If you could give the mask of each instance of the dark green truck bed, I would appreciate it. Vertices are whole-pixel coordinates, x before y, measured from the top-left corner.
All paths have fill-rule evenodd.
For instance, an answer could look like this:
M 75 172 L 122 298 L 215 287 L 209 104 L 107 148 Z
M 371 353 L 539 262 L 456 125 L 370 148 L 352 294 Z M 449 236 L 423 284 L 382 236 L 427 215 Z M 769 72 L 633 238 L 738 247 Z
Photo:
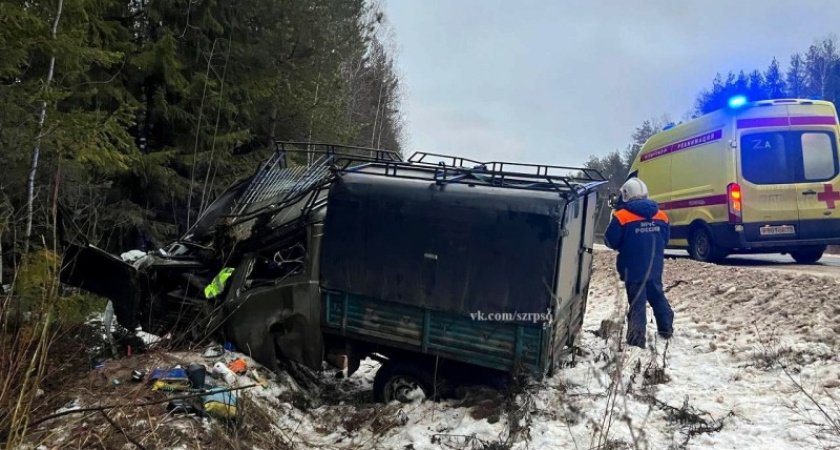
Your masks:
M 342 174 L 329 194 L 321 254 L 322 328 L 325 333 L 511 373 L 524 372 L 538 377 L 552 371 L 557 360 L 571 351 L 583 321 L 590 275 L 598 183 L 514 190 L 466 183 L 440 184 L 422 177 L 428 173 L 414 171 L 403 177 L 385 175 L 368 168 Z

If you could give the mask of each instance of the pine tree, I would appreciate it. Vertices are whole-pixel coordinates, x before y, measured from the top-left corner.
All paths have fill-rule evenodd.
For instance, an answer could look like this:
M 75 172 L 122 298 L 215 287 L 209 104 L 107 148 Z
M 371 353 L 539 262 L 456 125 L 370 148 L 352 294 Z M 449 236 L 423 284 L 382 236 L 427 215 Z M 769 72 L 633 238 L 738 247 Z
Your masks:
M 776 58 L 774 57 L 770 65 L 764 75 L 766 87 L 767 98 L 774 99 L 780 99 L 786 97 L 786 84 L 781 73 L 779 64 Z
M 749 101 L 758 101 L 767 99 L 769 95 L 767 91 L 766 83 L 764 77 L 760 71 L 754 70 L 749 74 L 748 85 L 746 95 Z
M 119 71 L 125 55 L 114 47 L 114 42 L 128 37 L 120 34 L 121 27 L 113 12 L 119 7 L 115 1 L 82 0 L 71 2 L 58 1 L 41 3 L 7 2 L 1 6 L 4 16 L 0 53 L 11 55 L 1 66 L 0 99 L 0 141 L 15 151 L 0 160 L 4 166 L 2 185 L 6 188 L 4 194 L 27 210 L 20 235 L 44 235 L 51 238 L 45 227 L 51 222 L 62 186 L 61 170 L 71 170 L 74 163 L 117 170 L 129 166 L 126 162 L 132 151 L 132 145 L 125 130 L 130 124 L 131 101 L 124 101 L 126 96 L 107 77 Z M 9 186 L 26 186 L 19 190 Z
M 717 98 L 719 98 L 724 88 L 724 84 L 720 73 L 717 73 L 713 81 L 711 90 L 702 90 L 695 101 L 695 110 L 694 108 L 695 115 L 701 115 L 714 110 L 714 104 Z
M 749 78 L 742 69 L 738 75 L 733 87 L 733 91 L 727 97 L 731 97 L 735 95 L 745 95 L 745 96 L 749 94 Z
M 746 93 L 749 82 L 742 70 L 737 80 L 734 72 L 728 72 L 726 80 L 722 80 L 719 73 L 714 79 L 712 89 L 701 91 L 695 103 L 695 110 L 696 115 L 702 115 L 722 108 L 726 106 L 728 101 L 732 96 Z
M 672 121 L 666 114 L 658 118 L 645 120 L 641 125 L 636 127 L 630 138 L 629 142 L 624 151 L 615 150 L 602 157 L 590 156 L 589 160 L 584 164 L 585 168 L 598 170 L 608 181 L 605 189 L 609 192 L 617 192 L 626 180 L 630 167 L 644 144 L 654 135 L 660 132 L 665 125 Z M 599 203 L 600 212 L 596 224 L 596 232 L 602 233 L 609 222 L 610 215 L 602 213 L 607 209 L 606 199 L 602 198 Z
M 797 53 L 791 56 L 790 66 L 787 73 L 786 78 L 790 96 L 796 98 L 807 97 L 807 73 L 806 73 L 804 60 L 801 54 Z
M 655 119 L 650 119 L 643 121 L 642 125 L 638 126 L 631 135 L 631 141 L 628 145 L 623 154 L 623 160 L 627 171 L 632 164 L 641 149 L 650 138 L 663 130 L 663 128 L 671 122 L 670 118 L 664 114 L 661 118 Z
M 400 81 L 396 74 L 384 12 L 375 4 L 364 0 L 292 2 L 277 0 L 229 0 L 150 2 L 143 0 L 81 0 L 65 2 L 54 40 L 51 33 L 59 0 L 38 3 L 10 0 L 0 6 L 0 145 L 12 151 L 1 152 L 0 198 L 9 198 L 13 210 L 26 210 L 26 183 L 32 164 L 32 144 L 38 134 L 39 105 L 47 104 L 34 186 L 33 234 L 45 231 L 50 219 L 46 199 L 56 198 L 74 212 L 74 222 L 91 224 L 85 236 L 109 250 L 120 251 L 133 244 L 125 239 L 141 229 L 150 232 L 156 242 L 163 243 L 193 220 L 229 184 L 251 174 L 255 164 L 272 151 L 274 140 L 323 141 L 380 146 L 400 150 Z M 44 89 L 52 54 L 56 58 L 54 78 L 47 93 Z

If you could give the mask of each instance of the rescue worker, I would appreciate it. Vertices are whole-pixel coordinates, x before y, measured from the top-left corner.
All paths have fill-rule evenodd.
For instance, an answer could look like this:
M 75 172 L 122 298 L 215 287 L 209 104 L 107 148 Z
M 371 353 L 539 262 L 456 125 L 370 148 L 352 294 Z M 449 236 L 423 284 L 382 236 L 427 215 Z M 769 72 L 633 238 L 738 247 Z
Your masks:
M 662 277 L 664 262 L 664 249 L 670 237 L 670 227 L 668 218 L 655 201 L 648 198 L 648 189 L 644 182 L 637 178 L 630 178 L 620 189 L 620 200 L 605 233 L 605 242 L 608 247 L 618 251 L 616 266 L 621 280 L 625 283 L 629 304 L 626 341 L 629 346 L 645 348 L 646 340 L 646 305 L 650 303 L 656 321 L 657 331 L 662 338 L 669 339 L 673 332 L 673 312 L 669 303 L 663 292 Z

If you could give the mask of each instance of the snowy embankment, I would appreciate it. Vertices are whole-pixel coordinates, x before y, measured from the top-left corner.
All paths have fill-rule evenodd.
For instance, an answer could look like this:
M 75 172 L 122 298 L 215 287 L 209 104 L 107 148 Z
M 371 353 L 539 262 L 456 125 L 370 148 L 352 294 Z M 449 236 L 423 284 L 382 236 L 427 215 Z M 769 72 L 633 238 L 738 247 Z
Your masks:
M 648 327 L 649 343 L 656 348 L 631 357 L 619 350 L 626 302 L 613 268 L 613 253 L 596 250 L 595 268 L 579 357 L 551 379 L 507 393 L 473 389 L 461 400 L 384 405 L 370 404 L 370 386 L 378 364 L 367 360 L 350 379 L 337 379 L 325 373 L 314 393 L 298 387 L 288 376 L 271 377 L 269 388 L 254 387 L 240 392 L 240 424 L 231 432 L 214 419 L 168 414 L 162 405 L 145 409 L 121 408 L 110 412 L 122 431 L 92 416 L 67 416 L 41 425 L 39 437 L 47 437 L 45 449 L 81 443 L 80 427 L 97 427 L 99 438 L 124 445 L 129 435 L 150 448 L 230 448 L 233 443 L 242 448 L 443 449 L 542 449 L 693 448 L 782 449 L 823 448 L 840 443 L 837 426 L 840 409 L 831 397 L 840 392 L 840 364 L 837 354 L 840 325 L 840 286 L 837 279 L 760 270 L 706 265 L 683 259 L 667 261 L 665 282 L 676 316 L 674 337 L 668 344 L 655 338 L 653 322 Z M 150 399 L 147 386 L 112 385 L 110 380 L 137 366 L 199 362 L 210 367 L 217 358 L 160 352 L 106 363 L 104 375 L 92 375 L 67 395 L 76 396 L 82 406 Z

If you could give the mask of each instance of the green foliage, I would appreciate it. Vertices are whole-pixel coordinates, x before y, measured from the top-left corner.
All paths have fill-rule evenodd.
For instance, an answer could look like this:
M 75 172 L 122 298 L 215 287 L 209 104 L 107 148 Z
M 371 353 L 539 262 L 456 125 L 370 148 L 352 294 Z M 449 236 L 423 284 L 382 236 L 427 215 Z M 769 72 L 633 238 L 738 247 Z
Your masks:
M 36 175 L 34 244 L 52 237 L 54 201 L 64 205 L 71 219 L 88 239 L 116 253 L 135 247 L 134 233 L 149 232 L 158 246 L 193 221 L 212 199 L 236 180 L 250 175 L 256 162 L 268 156 L 275 140 L 330 141 L 339 143 L 373 145 L 400 150 L 399 89 L 385 35 L 384 15 L 378 7 L 363 0 L 292 2 L 277 0 L 144 1 L 88 0 L 64 1 L 61 15 L 57 16 L 59 0 L 32 3 L 18 0 L 0 2 L 0 146 L 6 150 L 0 155 L 0 193 L 16 211 L 7 232 L 0 235 L 5 251 L 16 248 L 27 197 L 25 188 L 36 140 L 40 141 L 40 160 Z M 47 105 L 43 129 L 37 127 L 43 103 Z M 53 82 L 46 84 L 52 57 L 55 61 Z
M 56 320 L 61 326 L 70 327 L 84 324 L 92 315 L 102 313 L 107 304 L 107 299 L 92 295 L 81 293 L 75 293 L 57 299 L 56 310 Z
M 93 313 L 102 311 L 107 301 L 99 297 L 81 293 L 70 293 L 62 296 L 56 284 L 56 277 L 61 258 L 54 252 L 44 249 L 40 249 L 28 254 L 21 265 L 14 285 L 12 306 L 17 313 L 30 314 L 35 314 L 31 319 L 36 320 L 48 311 L 52 311 L 53 322 L 59 326 L 72 326 L 82 324 Z
M 45 249 L 40 249 L 28 254 L 21 265 L 15 285 L 14 294 L 20 301 L 17 306 L 22 311 L 30 311 L 37 305 L 53 297 L 58 266 L 61 258 L 55 253 Z
M 54 323 L 59 326 L 73 326 L 83 324 L 93 313 L 102 312 L 108 300 L 90 294 L 74 292 L 62 294 L 56 285 L 56 277 L 60 261 L 59 255 L 46 249 L 40 249 L 28 254 L 21 265 L 17 276 L 12 294 L 15 300 L 12 305 L 17 312 L 27 314 L 43 314 L 51 310 Z

